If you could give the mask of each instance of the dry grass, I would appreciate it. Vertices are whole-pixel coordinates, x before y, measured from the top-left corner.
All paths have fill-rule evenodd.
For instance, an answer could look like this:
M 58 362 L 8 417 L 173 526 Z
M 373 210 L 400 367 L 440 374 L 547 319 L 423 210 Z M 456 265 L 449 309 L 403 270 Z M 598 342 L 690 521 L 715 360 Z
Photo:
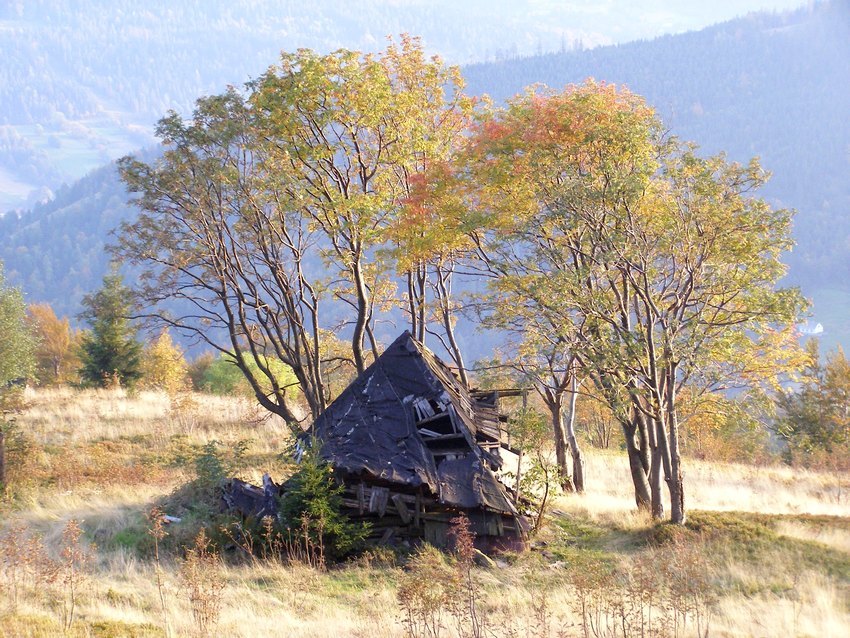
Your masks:
M 788 521 L 780 521 L 777 525 L 777 531 L 784 536 L 821 544 L 839 551 L 850 554 L 850 529 L 846 526 L 838 526 L 823 522 L 811 522 L 807 523 L 799 521 L 790 520 Z
M 847 606 L 846 591 L 843 595 L 830 580 L 812 573 L 803 573 L 793 582 L 787 591 L 780 593 L 761 593 L 756 595 L 727 597 L 721 600 L 712 635 L 733 638 L 745 637 L 772 638 L 779 636 L 821 638 L 845 638 L 850 628 L 850 615 L 846 610 Z
M 192 476 L 178 455 L 214 440 L 227 445 L 249 439 L 245 476 L 257 479 L 264 469 L 273 468 L 289 434 L 281 422 L 263 419 L 249 401 L 195 395 L 180 407 L 163 395 L 145 393 L 129 396 L 121 392 L 53 390 L 29 393 L 30 408 L 18 423 L 34 445 L 26 464 L 33 476 L 14 501 L 0 505 L 0 534 L 16 521 L 42 537 L 50 555 L 57 557 L 64 527 L 71 518 L 82 522 L 86 542 L 98 545 L 93 572 L 80 596 L 71 636 L 166 636 L 154 562 L 134 547 L 144 513 Z M 740 511 L 757 513 L 769 534 L 746 536 L 755 523 L 719 513 L 716 543 L 703 545 L 705 554 L 716 560 L 721 594 L 711 622 L 710 636 L 850 636 L 850 503 L 838 494 L 838 475 L 777 467 L 757 467 L 686 460 L 687 503 L 691 509 L 717 512 Z M 625 458 L 619 454 L 589 452 L 587 460 L 587 494 L 562 496 L 556 501 L 557 519 L 546 533 L 547 547 L 517 558 L 509 567 L 492 571 L 475 570 L 482 587 L 481 609 L 493 636 L 582 636 L 572 604 L 576 596 L 568 568 L 586 557 L 627 565 L 647 551 L 647 542 L 662 531 L 633 507 Z M 231 564 L 220 568 L 224 586 L 217 636 L 259 636 L 391 638 L 404 635 L 396 594 L 399 568 L 353 565 L 321 573 L 301 566 Z M 61 592 L 56 584 L 33 582 L 13 609 L 0 582 L 0 636 L 63 636 L 55 601 Z M 179 578 L 180 555 L 166 554 L 162 563 L 171 636 L 191 636 L 195 630 L 189 600 Z M 702 536 L 689 530 L 686 539 L 703 544 Z M 442 636 L 457 635 L 449 622 Z M 800 514 L 829 515 L 842 518 L 806 517 Z
M 847 478 L 831 472 L 819 472 L 782 466 L 754 466 L 685 459 L 686 506 L 691 509 L 717 511 L 740 511 L 757 513 L 798 515 L 805 514 L 850 517 L 850 499 L 838 489 Z M 606 518 L 633 518 L 635 514 L 633 497 L 628 488 L 630 481 L 627 457 L 613 452 L 606 453 L 590 450 L 586 456 L 587 492 L 579 497 L 568 495 L 559 500 L 558 507 L 563 510 Z M 642 523 L 643 519 L 639 515 L 635 522 Z
M 92 389 L 80 391 L 66 388 L 27 391 L 28 408 L 19 421 L 41 445 L 76 445 L 98 441 L 151 436 L 158 445 L 176 435 L 184 435 L 202 443 L 213 439 L 229 440 L 235 432 L 242 435 L 260 430 L 268 437 L 270 446 L 281 442 L 274 438 L 286 437 L 287 429 L 279 419 L 270 418 L 253 402 L 243 398 L 195 394 L 186 394 L 176 400 L 163 393 L 146 391 L 130 394 L 123 390 Z

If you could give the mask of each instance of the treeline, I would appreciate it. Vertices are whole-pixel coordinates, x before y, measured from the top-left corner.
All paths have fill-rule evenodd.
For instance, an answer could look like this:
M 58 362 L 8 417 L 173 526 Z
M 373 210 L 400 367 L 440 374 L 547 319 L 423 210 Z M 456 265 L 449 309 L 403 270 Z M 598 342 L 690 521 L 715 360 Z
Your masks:
M 71 386 L 81 388 L 92 387 L 163 391 L 173 396 L 190 391 L 204 392 L 221 395 L 252 396 L 253 391 L 237 367 L 226 357 L 205 353 L 188 362 L 183 348 L 173 342 L 167 329 L 160 331 L 147 340 L 140 339 L 138 328 L 128 318 L 131 313 L 130 292 L 117 273 L 106 275 L 100 289 L 84 298 L 83 329 L 73 329 L 67 316 L 59 317 L 48 303 L 24 305 L 21 292 L 5 284 L 0 268 L 0 324 L 4 327 L 7 338 L 0 354 L 0 385 L 6 388 L 28 385 L 39 387 Z M 281 365 L 274 365 L 279 375 L 286 378 L 287 372 Z
M 101 3 L 89 0 L 78 2 L 39 0 L 7 3 L 0 10 L 0 17 L 9 27 L 0 31 L 5 56 L 0 63 L 0 124 L 43 124 L 62 119 L 71 121 L 97 116 L 116 109 L 135 122 L 152 122 L 169 108 L 188 109 L 199 93 L 217 91 L 248 76 L 258 75 L 281 48 L 294 49 L 305 45 L 326 52 L 346 45 L 355 48 L 381 48 L 386 35 L 414 28 L 427 33 L 432 44 L 454 60 L 481 59 L 487 50 L 494 56 L 516 55 L 518 45 L 528 54 L 541 40 L 530 33 L 538 29 L 538 18 L 520 10 L 513 15 L 523 26 L 501 20 L 469 20 L 470 15 L 487 16 L 487 3 L 433 6 L 429 3 L 387 7 L 391 3 L 372 1 L 353 5 L 338 1 L 309 5 L 297 2 L 247 1 L 191 3 L 149 2 L 143 8 L 126 0 L 111 2 L 107 11 Z M 554 34 L 545 44 L 546 49 L 556 49 L 561 38 Z

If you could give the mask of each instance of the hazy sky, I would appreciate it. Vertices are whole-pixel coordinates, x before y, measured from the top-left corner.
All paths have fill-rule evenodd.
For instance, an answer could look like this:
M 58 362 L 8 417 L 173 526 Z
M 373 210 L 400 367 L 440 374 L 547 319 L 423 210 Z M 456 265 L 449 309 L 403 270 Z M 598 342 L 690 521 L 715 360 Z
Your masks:
M 430 4 L 442 5 L 447 14 L 464 12 L 463 5 L 472 3 L 487 6 L 503 15 L 508 20 L 537 22 L 541 42 L 552 43 L 552 36 L 564 37 L 567 42 L 579 39 L 587 46 L 621 43 L 638 39 L 647 39 L 666 34 L 695 30 L 756 11 L 778 11 L 794 9 L 810 4 L 812 0 L 516 0 L 436 0 Z M 406 4 L 403 0 L 391 1 L 387 4 Z M 411 4 L 419 4 L 421 0 L 411 0 Z

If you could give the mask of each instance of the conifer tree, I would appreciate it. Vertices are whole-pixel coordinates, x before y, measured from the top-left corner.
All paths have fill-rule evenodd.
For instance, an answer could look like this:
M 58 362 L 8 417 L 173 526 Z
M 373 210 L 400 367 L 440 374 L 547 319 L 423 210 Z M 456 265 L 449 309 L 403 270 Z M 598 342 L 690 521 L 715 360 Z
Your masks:
M 115 384 L 131 388 L 141 376 L 141 346 L 135 337 L 135 331 L 129 320 L 131 292 L 123 283 L 121 275 L 112 271 L 104 277 L 101 289 L 83 299 L 84 311 L 79 315 L 92 328 L 82 337 L 81 350 L 82 367 L 79 372 L 84 383 L 92 386 L 107 387 Z

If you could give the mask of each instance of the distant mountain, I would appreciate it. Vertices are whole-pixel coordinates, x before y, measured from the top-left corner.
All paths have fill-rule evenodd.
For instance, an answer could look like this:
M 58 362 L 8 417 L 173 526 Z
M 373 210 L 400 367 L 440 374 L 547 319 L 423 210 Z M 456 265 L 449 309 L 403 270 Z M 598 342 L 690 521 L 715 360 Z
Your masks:
M 757 154 L 775 177 L 763 194 L 776 206 L 797 208 L 795 234 L 799 245 L 789 257 L 791 268 L 788 280 L 814 299 L 814 319 L 825 327 L 821 338 L 828 346 L 840 342 L 850 347 L 850 265 L 850 63 L 850 7 L 845 1 L 815 4 L 791 13 L 753 15 L 699 31 L 644 42 L 468 66 L 464 70 L 471 91 L 504 99 L 539 81 L 556 88 L 589 77 L 627 85 L 657 107 L 672 134 L 697 142 L 707 154 L 726 150 L 732 159 L 744 161 Z M 97 287 L 106 263 L 103 246 L 107 232 L 131 214 L 113 166 L 107 166 L 57 193 L 56 198 L 23 214 L 0 218 L 0 259 L 4 260 L 10 280 L 23 286 L 30 299 L 50 301 L 60 313 L 76 313 L 82 293 Z
M 787 14 L 755 14 L 696 32 L 586 51 L 471 66 L 464 69 L 470 90 L 504 100 L 535 81 L 557 88 L 590 77 L 627 86 L 656 107 L 673 135 L 699 143 L 704 154 L 725 151 L 731 159 L 744 162 L 757 155 L 774 177 L 761 194 L 778 207 L 797 209 L 794 232 L 798 247 L 786 258 L 791 268 L 786 282 L 799 286 L 814 301 L 813 314 L 825 327 L 820 339 L 829 346 L 841 342 L 850 346 L 850 184 L 850 2 L 840 1 L 818 4 Z
M 759 7 L 790 8 L 805 0 L 716 0 L 684 10 L 665 0 L 619 0 L 623 8 L 613 14 L 602 0 L 589 7 L 553 0 L 378 0 L 305 2 L 298 0 L 53 0 L 3 0 L 0 5 L 0 210 L 27 207 L 48 197 L 62 181 L 71 181 L 131 150 L 152 143 L 152 124 L 169 109 L 187 113 L 198 95 L 221 92 L 229 84 L 239 85 L 275 62 L 279 50 L 306 47 L 325 52 L 342 47 L 373 52 L 384 47 L 386 35 L 408 32 L 421 35 L 428 49 L 455 63 L 496 59 L 627 40 L 694 28 Z

